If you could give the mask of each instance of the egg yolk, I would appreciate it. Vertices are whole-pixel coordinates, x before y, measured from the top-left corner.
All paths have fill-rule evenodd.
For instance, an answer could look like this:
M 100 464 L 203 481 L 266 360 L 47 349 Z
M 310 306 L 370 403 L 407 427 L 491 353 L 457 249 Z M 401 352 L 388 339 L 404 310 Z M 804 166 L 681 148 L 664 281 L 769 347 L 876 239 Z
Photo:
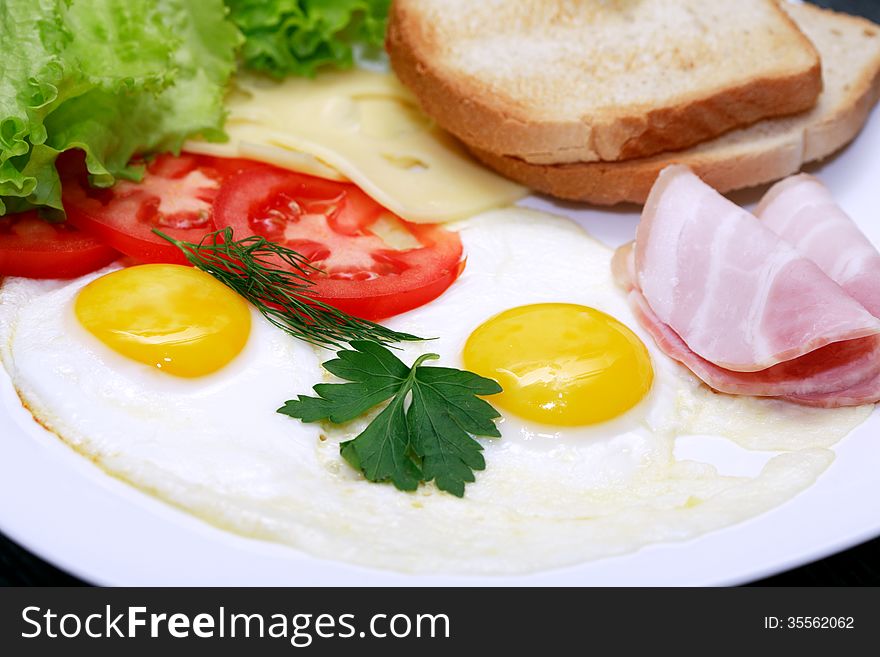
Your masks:
M 231 361 L 244 347 L 250 331 L 250 310 L 243 299 L 206 273 L 190 267 L 165 264 L 149 264 L 122 269 L 103 276 L 91 282 L 80 291 L 75 302 L 75 314 L 84 327 L 111 349 L 135 361 L 155 367 L 170 374 L 182 377 L 197 377 L 215 372 Z
M 653 379 L 653 370 L 649 354 L 644 344 L 629 328 L 609 315 L 592 308 L 573 304 L 551 303 L 523 306 L 508 310 L 486 321 L 471 334 L 464 347 L 463 357 L 466 368 L 483 376 L 494 379 L 502 386 L 503 392 L 491 398 L 493 403 L 523 418 L 550 425 L 575 426 L 599 423 L 620 415 L 638 403 L 649 392 Z

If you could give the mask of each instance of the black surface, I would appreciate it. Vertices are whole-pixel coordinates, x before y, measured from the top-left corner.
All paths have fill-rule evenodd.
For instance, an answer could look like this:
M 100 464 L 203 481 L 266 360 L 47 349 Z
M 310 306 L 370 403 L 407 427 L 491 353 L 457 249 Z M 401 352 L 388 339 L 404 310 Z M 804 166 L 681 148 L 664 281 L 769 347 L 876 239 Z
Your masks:
M 857 547 L 814 563 L 755 583 L 755 585 L 780 586 L 880 586 L 880 539 L 875 539 Z M 83 584 L 79 580 L 61 571 L 30 553 L 0 534 L 0 585 L 38 586 L 57 585 L 65 586 Z M 860 14 L 880 24 L 880 0 L 817 0 L 815 4 L 855 14 Z
M 823 7 L 830 8 L 848 13 L 861 15 L 874 21 L 880 24 L 880 0 L 813 0 L 812 3 Z

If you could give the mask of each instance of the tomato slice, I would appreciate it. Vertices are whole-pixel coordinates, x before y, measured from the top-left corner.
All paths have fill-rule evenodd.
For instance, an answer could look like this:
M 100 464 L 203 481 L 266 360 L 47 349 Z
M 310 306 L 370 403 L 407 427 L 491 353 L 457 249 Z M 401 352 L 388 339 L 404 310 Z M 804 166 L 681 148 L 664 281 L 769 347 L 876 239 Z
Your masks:
M 119 251 L 141 262 L 187 263 L 178 248 L 152 232 L 155 227 L 176 239 L 197 242 L 206 234 L 214 230 L 213 202 L 224 180 L 243 171 L 261 168 L 265 165 L 246 160 L 219 158 L 185 153 L 178 156 L 162 154 L 150 163 L 141 182 L 120 181 L 110 188 L 100 189 L 89 186 L 83 166 L 67 172 L 63 177 L 63 201 L 69 222 L 92 233 Z
M 95 237 L 66 223 L 50 223 L 40 218 L 34 210 L 0 218 L 0 276 L 19 276 L 33 278 L 70 278 L 87 274 L 108 264 L 118 258 L 120 254 Z
M 274 168 L 237 174 L 225 182 L 215 201 L 214 218 L 218 228 L 231 227 L 236 240 L 256 234 L 294 249 L 309 259 L 320 271 L 309 275 L 314 284 L 309 293 L 317 299 L 355 316 L 367 319 L 381 319 L 418 307 L 437 297 L 453 283 L 463 269 L 462 246 L 459 236 L 436 225 L 412 224 L 397 218 L 355 186 Z M 404 233 L 412 248 L 394 249 L 376 231 L 380 219 L 387 219 Z

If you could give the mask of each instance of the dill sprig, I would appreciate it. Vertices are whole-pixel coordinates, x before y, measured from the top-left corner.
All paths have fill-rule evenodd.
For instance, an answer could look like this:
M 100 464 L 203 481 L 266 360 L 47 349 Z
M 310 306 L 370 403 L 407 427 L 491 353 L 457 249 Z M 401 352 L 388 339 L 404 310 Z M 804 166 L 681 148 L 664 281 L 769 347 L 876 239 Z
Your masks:
M 320 271 L 298 252 L 260 236 L 251 236 L 238 240 L 234 239 L 232 229 L 228 227 L 205 235 L 199 243 L 179 241 L 154 228 L 155 233 L 178 247 L 192 265 L 209 274 L 253 304 L 272 324 L 296 338 L 318 346 L 338 348 L 351 341 L 366 340 L 382 343 L 423 340 L 416 336 L 391 330 L 376 323 L 354 317 L 320 301 L 309 295 L 309 290 L 314 284 L 308 275 Z

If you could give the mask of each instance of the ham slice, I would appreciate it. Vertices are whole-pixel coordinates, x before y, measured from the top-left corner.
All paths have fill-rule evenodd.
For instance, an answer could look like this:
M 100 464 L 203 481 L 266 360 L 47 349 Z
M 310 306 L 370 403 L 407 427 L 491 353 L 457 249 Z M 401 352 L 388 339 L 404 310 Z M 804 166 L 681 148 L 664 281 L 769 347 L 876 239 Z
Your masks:
M 618 248 L 613 255 L 611 264 L 612 274 L 616 284 L 628 292 L 634 288 L 636 284 L 636 277 L 634 257 L 634 250 L 635 242 L 630 242 Z
M 765 194 L 756 211 L 758 218 L 771 230 L 793 246 L 798 252 L 812 260 L 833 280 L 875 316 L 880 318 L 880 253 L 836 202 L 825 185 L 815 177 L 805 174 L 800 174 L 777 183 Z M 824 407 L 870 403 L 880 400 L 880 373 L 837 391 L 832 395 L 819 392 L 789 395 L 787 399 L 803 404 Z
M 611 263 L 616 282 L 627 291 L 637 318 L 666 354 L 682 363 L 712 388 L 724 393 L 779 397 L 810 406 L 840 406 L 876 402 L 880 397 L 880 321 L 855 298 L 850 290 L 868 299 L 862 279 L 865 262 L 871 263 L 863 244 L 851 235 L 845 242 L 859 260 L 859 266 L 812 261 L 812 252 L 799 252 L 800 240 L 782 235 L 792 227 L 785 214 L 801 216 L 778 203 L 799 184 L 780 188 L 762 204 L 764 222 L 728 201 L 684 167 L 673 166 L 661 172 L 645 207 L 635 242 L 620 248 Z M 830 278 L 826 267 L 836 266 L 841 282 L 853 282 L 847 290 Z M 809 204 L 799 195 L 803 207 L 815 205 L 815 191 Z M 858 235 L 870 246 L 849 218 L 844 216 Z
M 880 337 L 876 336 L 834 343 L 792 360 L 783 362 L 765 370 L 756 372 L 739 372 L 722 368 L 700 357 L 691 350 L 678 334 L 656 317 L 644 297 L 636 290 L 631 290 L 629 299 L 639 321 L 666 355 L 682 363 L 704 382 L 717 391 L 732 394 L 759 396 L 784 396 L 796 401 L 816 398 L 817 402 L 844 388 L 857 388 L 867 380 L 876 380 L 880 385 Z
M 832 343 L 880 334 L 880 321 L 823 273 L 815 263 L 804 257 L 751 214 L 732 203 L 702 181 L 686 167 L 672 166 L 662 171 L 647 200 L 637 232 L 634 261 L 637 285 L 657 318 L 675 331 L 696 355 L 722 368 L 742 372 L 760 371 L 801 356 Z
M 758 206 L 756 215 L 767 227 L 793 246 L 802 255 L 813 261 L 833 280 L 876 317 L 880 317 L 880 253 L 845 212 L 837 205 L 828 189 L 815 177 L 802 173 L 778 183 L 769 190 Z
M 782 397 L 787 400 L 804 405 L 827 408 L 833 408 L 847 406 L 856 406 L 880 401 L 880 374 L 845 389 L 831 393 L 816 393 L 804 395 L 794 395 Z

